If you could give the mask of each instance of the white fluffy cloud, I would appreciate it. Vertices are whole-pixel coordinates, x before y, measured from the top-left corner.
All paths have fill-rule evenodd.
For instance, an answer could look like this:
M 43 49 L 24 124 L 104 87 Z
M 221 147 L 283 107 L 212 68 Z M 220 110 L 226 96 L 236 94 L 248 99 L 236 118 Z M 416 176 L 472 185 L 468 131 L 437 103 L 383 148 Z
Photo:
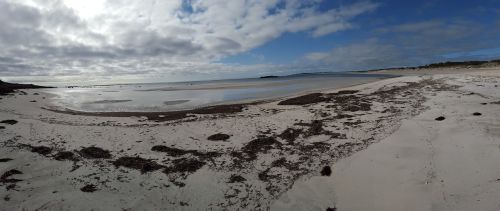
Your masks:
M 245 52 L 264 44 L 288 32 L 309 32 L 312 37 L 322 36 L 352 27 L 352 18 L 376 9 L 379 5 L 369 2 L 361 2 L 325 11 L 318 10 L 319 0 L 268 0 L 264 1 L 234 0 L 140 0 L 84 0 L 0 0 L 0 46 L 0 74 L 4 76 L 51 75 L 93 75 L 138 74 L 186 71 L 186 66 L 203 71 L 207 71 L 205 67 L 214 67 L 213 63 L 227 56 Z M 215 65 L 215 69 L 225 69 Z

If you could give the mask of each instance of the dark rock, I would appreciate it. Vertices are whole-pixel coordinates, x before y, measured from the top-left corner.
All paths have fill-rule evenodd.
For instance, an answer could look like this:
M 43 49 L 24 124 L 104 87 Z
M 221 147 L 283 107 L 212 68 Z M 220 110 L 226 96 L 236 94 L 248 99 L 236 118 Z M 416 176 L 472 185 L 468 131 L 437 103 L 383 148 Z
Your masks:
M 4 82 L 0 80 L 0 95 L 5 95 L 15 91 L 13 90 L 24 89 L 30 89 L 47 88 L 53 88 L 51 87 L 47 87 L 39 86 L 31 84 L 19 84 Z
M 478 112 L 473 113 L 474 116 L 481 116 L 482 114 Z
M 441 116 L 434 119 L 437 121 L 441 121 L 445 120 L 445 117 Z
M 321 172 L 320 172 L 322 176 L 330 176 L 332 172 L 332 171 L 330 167 L 331 166 L 327 166 L 323 167 L 323 168 Z

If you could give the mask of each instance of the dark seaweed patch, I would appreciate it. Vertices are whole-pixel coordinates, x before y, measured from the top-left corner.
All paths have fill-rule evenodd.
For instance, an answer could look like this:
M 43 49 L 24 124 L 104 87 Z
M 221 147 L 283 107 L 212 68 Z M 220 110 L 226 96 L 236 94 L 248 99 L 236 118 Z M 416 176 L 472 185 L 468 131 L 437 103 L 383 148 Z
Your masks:
M 207 139 L 213 141 L 225 141 L 230 138 L 230 136 L 226 134 L 220 133 L 216 133 L 218 134 L 214 134 L 208 137 Z
M 97 189 L 95 185 L 89 184 L 90 185 L 86 185 L 80 189 L 82 192 L 93 192 L 97 191 Z
M 0 178 L 0 182 L 5 183 L 14 183 L 22 181 L 23 180 L 8 178 L 14 175 L 23 174 L 21 171 L 15 169 L 11 169 L 3 174 L 2 175 Z
M 0 122 L 1 123 L 6 124 L 13 125 L 18 123 L 18 121 L 14 120 L 4 120 Z
M 109 151 L 98 147 L 93 147 L 86 147 L 79 151 L 79 154 L 84 157 L 90 159 L 97 159 L 102 158 L 107 159 L 111 158 L 111 155 Z
M 288 128 L 282 132 L 278 137 L 280 137 L 282 139 L 286 140 L 289 144 L 293 144 L 295 140 L 299 137 L 302 132 L 302 130 L 300 129 Z
M 47 155 L 51 153 L 52 151 L 53 150 L 49 147 L 43 146 L 31 146 L 31 152 L 37 153 L 43 155 Z
M 271 149 L 275 148 L 279 148 L 283 145 L 279 142 L 273 137 L 260 136 L 255 139 L 251 141 L 246 145 L 242 148 L 242 151 L 248 155 L 250 160 L 253 160 L 257 158 L 257 154 L 261 152 L 266 152 Z
M 122 157 L 113 162 L 113 163 L 116 167 L 120 167 L 121 166 L 128 168 L 136 169 L 141 171 L 141 173 L 144 173 L 157 170 L 163 168 L 163 166 L 156 163 L 156 162 L 138 157 Z
M 73 152 L 67 151 L 62 151 L 55 154 L 57 155 L 54 155 L 54 159 L 57 160 L 62 161 L 64 160 L 77 161 L 78 159 Z
M 169 147 L 161 145 L 155 145 L 157 146 L 153 146 L 151 150 L 154 151 L 160 152 L 164 152 L 171 156 L 176 157 L 181 156 L 187 154 L 194 153 L 197 151 L 193 150 L 185 150 Z
M 0 163 L 4 162 L 8 162 L 14 159 L 8 158 L 0 158 Z
M 202 161 L 197 160 L 197 159 L 186 158 L 182 158 L 173 161 L 173 165 L 166 168 L 165 167 L 164 173 L 168 174 L 171 173 L 192 173 L 203 167 L 206 163 Z
M 327 101 L 328 99 L 324 97 L 322 93 L 311 93 L 313 94 L 309 94 L 284 100 L 278 103 L 278 105 L 304 105 L 316 103 L 323 102 Z
M 243 177 L 242 176 L 233 174 L 233 175 L 230 176 L 228 183 L 241 183 L 247 180 Z

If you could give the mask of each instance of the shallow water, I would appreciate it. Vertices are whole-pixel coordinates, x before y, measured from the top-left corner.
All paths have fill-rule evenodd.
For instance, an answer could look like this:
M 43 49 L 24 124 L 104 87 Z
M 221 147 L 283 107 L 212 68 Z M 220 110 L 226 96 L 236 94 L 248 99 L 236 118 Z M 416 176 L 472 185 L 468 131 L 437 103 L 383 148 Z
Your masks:
M 273 78 L 236 79 L 228 80 L 188 82 L 166 83 L 135 84 L 107 85 L 85 87 L 63 88 L 48 89 L 44 91 L 55 95 L 52 99 L 56 106 L 82 111 L 100 112 L 113 111 L 168 111 L 190 109 L 204 106 L 227 103 L 265 99 L 288 96 L 308 91 L 337 88 L 368 82 L 382 78 L 392 77 L 388 75 L 338 73 L 326 73 L 322 74 L 307 74 Z

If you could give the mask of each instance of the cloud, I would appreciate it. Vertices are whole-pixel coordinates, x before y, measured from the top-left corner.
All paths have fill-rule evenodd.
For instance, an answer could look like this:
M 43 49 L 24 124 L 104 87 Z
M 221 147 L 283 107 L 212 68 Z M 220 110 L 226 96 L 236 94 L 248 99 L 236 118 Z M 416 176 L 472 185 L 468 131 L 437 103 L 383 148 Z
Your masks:
M 375 39 L 371 39 L 363 42 L 351 44 L 339 47 L 327 52 L 316 52 L 305 55 L 305 58 L 310 61 L 333 65 L 338 70 L 355 70 L 370 69 L 375 67 L 388 66 L 396 66 L 401 65 L 406 61 L 400 53 L 396 46 L 389 44 L 384 44 Z
M 428 20 L 430 21 L 413 22 L 396 25 L 388 26 L 374 30 L 373 35 L 368 39 L 364 41 L 357 40 L 355 43 L 349 43 L 324 52 L 312 52 L 303 56 L 305 60 L 311 62 L 317 62 L 330 65 L 337 70 L 356 70 L 371 69 L 391 67 L 421 65 L 434 62 L 451 59 L 459 60 L 476 59 L 491 59 L 485 54 L 468 54 L 463 52 L 481 51 L 494 47 L 498 47 L 500 30 L 496 29 L 490 25 L 478 22 L 458 20 L 447 21 L 443 20 Z
M 306 32 L 315 37 L 322 36 L 351 28 L 353 18 L 376 9 L 379 4 L 368 2 L 360 2 L 322 12 L 318 7 L 321 1 L 281 0 L 258 1 L 238 0 L 231 1 L 221 0 L 170 0 L 166 1 L 146 0 L 142 1 L 122 0 L 91 0 L 87 1 L 73 0 L 2 0 L 0 4 L 0 24 L 3 28 L 0 32 L 0 74 L 4 76 L 47 76 L 136 74 L 186 71 L 183 65 L 193 67 L 192 63 L 197 63 L 196 67 L 198 71 L 207 70 L 203 66 L 215 67 L 209 65 L 225 57 L 249 51 L 279 37 L 285 33 Z

